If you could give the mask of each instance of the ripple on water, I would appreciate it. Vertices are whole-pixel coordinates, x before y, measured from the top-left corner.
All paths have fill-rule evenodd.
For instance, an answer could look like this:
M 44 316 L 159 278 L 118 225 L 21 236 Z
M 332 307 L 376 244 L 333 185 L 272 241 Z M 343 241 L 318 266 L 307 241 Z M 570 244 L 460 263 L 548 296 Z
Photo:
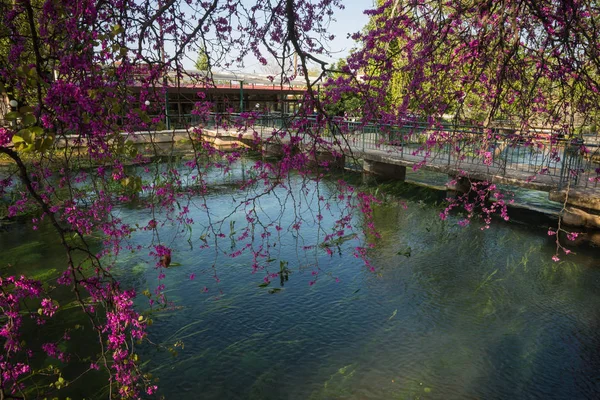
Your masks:
M 205 253 L 182 242 L 174 243 L 180 267 L 169 270 L 165 283 L 181 309 L 156 315 L 149 336 L 157 343 L 184 341 L 175 358 L 150 346 L 140 348 L 140 356 L 151 359 L 148 367 L 160 380 L 160 390 L 167 398 L 188 399 L 419 399 L 569 399 L 600 398 L 598 371 L 600 367 L 600 270 L 592 268 L 598 255 L 582 250 L 567 263 L 550 262 L 554 249 L 544 233 L 509 224 L 496 224 L 483 232 L 477 222 L 461 230 L 454 221 L 439 221 L 439 208 L 410 201 L 408 211 L 389 203 L 376 210 L 376 224 L 384 234 L 369 255 L 378 272 L 371 273 L 353 256 L 350 242 L 341 256 L 298 256 L 295 239 L 284 237 L 278 259 L 288 261 L 292 274 L 279 293 L 270 295 L 265 288 L 258 288 L 264 275 L 251 273 L 252 257 L 246 254 L 234 259 Z M 122 273 L 133 270 L 129 283 L 141 290 L 157 286 L 157 271 L 143 257 L 124 261 Z M 52 231 L 42 226 L 38 232 L 0 232 L 3 251 L 26 242 L 53 243 Z M 43 249 L 44 268 L 61 269 L 64 263 L 62 250 L 48 246 Z M 210 200 L 219 203 L 214 213 L 224 212 L 231 203 L 231 195 L 214 192 Z M 138 209 L 121 211 L 123 220 L 139 221 L 149 217 Z M 221 281 L 217 289 L 214 284 L 212 265 L 216 263 Z M 307 227 L 305 238 L 315 238 L 314 227 Z M 313 270 L 318 272 L 317 284 L 310 286 Z M 200 224 L 204 215 L 198 212 L 191 216 Z M 265 209 L 279 205 L 274 203 L 265 198 Z M 132 244 L 143 243 L 147 238 L 132 238 Z M 39 269 L 37 258 L 26 268 Z M 197 274 L 195 281 L 188 280 L 192 272 Z M 139 300 L 139 308 L 146 307 L 146 301 Z M 211 288 L 207 294 L 202 291 L 205 284 Z

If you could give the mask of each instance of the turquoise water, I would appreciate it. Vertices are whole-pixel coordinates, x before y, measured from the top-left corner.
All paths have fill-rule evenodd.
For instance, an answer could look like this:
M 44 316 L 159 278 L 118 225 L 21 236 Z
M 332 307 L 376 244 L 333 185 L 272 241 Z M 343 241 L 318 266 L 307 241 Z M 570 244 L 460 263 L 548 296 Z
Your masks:
M 260 264 L 276 273 L 282 260 L 292 272 L 282 286 L 277 278 L 267 287 L 260 287 L 265 271 L 252 272 L 252 254 L 245 253 L 235 259 L 200 247 L 199 233 L 191 235 L 175 225 L 161 228 L 161 238 L 176 238 L 166 243 L 173 248 L 173 262 L 177 265 L 166 272 L 166 294 L 176 307 L 155 314 L 149 332 L 151 341 L 168 347 L 179 341 L 176 356 L 147 343 L 138 349 L 146 369 L 159 379 L 159 392 L 168 399 L 590 399 L 600 397 L 600 313 L 600 265 L 596 250 L 582 248 L 559 263 L 552 262 L 553 244 L 544 231 L 524 225 L 498 222 L 483 232 L 477 222 L 463 229 L 454 222 L 439 220 L 441 193 L 398 183 L 392 196 L 381 193 L 387 200 L 375 209 L 375 224 L 382 236 L 368 255 L 377 272 L 370 272 L 351 252 L 357 241 L 347 241 L 329 257 L 321 247 L 302 249 L 325 235 L 307 214 L 316 207 L 315 185 L 294 178 L 289 184 L 293 198 L 283 191 L 261 198 L 255 206 L 264 218 L 278 219 L 284 229 L 271 252 Z M 33 272 L 49 278 L 64 265 L 64 256 L 48 226 L 32 233 L 25 224 L 6 225 L 0 235 L 4 264 L 10 262 L 13 266 L 3 271 Z M 152 291 L 159 283 L 153 261 L 143 254 L 124 254 L 116 271 L 127 286 Z M 213 183 L 218 187 L 206 198 L 213 220 L 228 213 L 239 199 L 226 181 Z M 74 399 L 101 393 L 100 373 L 85 378 L 69 390 Z M 127 221 L 145 224 L 151 215 L 133 205 L 119 209 L 119 216 Z M 207 223 L 206 214 L 191 203 L 192 216 L 198 229 Z M 218 243 L 227 253 L 246 244 L 226 237 Z M 334 204 L 323 222 L 324 231 L 340 212 Z M 322 183 L 318 192 L 326 197 L 336 195 L 333 184 Z M 299 233 L 289 228 L 296 214 L 306 217 Z M 151 236 L 135 235 L 130 243 L 147 245 Z M 243 211 L 233 215 L 237 229 L 245 224 Z M 138 309 L 148 309 L 147 299 L 138 297 Z M 365 222 L 356 214 L 353 221 L 358 227 Z

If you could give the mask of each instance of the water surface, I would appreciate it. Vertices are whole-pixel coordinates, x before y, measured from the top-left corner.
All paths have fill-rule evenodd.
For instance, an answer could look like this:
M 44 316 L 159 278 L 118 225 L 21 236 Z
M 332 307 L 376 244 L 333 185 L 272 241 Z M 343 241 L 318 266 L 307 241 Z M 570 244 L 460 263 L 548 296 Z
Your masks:
M 368 255 L 377 272 L 373 273 L 351 254 L 356 241 L 345 242 L 329 257 L 322 248 L 302 249 L 323 236 L 308 216 L 299 233 L 288 228 L 296 211 L 305 216 L 315 205 L 313 183 L 304 193 L 299 179 L 289 183 L 295 198 L 286 197 L 283 191 L 262 199 L 257 206 L 265 217 L 278 218 L 283 230 L 270 260 L 260 264 L 276 273 L 284 260 L 292 272 L 282 287 L 277 279 L 262 289 L 264 271 L 252 273 L 250 252 L 234 258 L 199 248 L 200 241 L 194 233 L 189 244 L 185 233 L 166 243 L 174 248 L 172 260 L 180 266 L 169 269 L 165 280 L 167 298 L 178 308 L 156 313 L 149 331 L 152 342 L 169 346 L 178 341 L 177 356 L 145 344 L 139 351 L 142 358 L 150 362 L 144 367 L 159 379 L 160 393 L 169 399 L 592 399 L 600 397 L 600 313 L 600 263 L 594 249 L 582 249 L 558 263 L 552 262 L 553 244 L 542 229 L 497 221 L 486 231 L 476 222 L 465 228 L 457 226 L 455 220 L 441 221 L 438 216 L 443 194 L 404 184 L 375 211 L 375 224 L 382 236 Z M 1 232 L 2 264 L 13 264 L 3 270 L 37 274 L 49 279 L 64 266 L 64 257 L 49 226 L 32 233 L 24 224 L 11 224 Z M 160 282 L 153 261 L 143 254 L 124 254 L 116 271 L 127 285 L 152 291 Z M 223 185 L 207 198 L 213 219 L 230 211 L 237 195 Z M 129 222 L 144 224 L 152 217 L 139 207 L 121 207 L 119 216 Z M 97 395 L 99 387 L 82 383 L 70 389 L 74 398 Z M 192 207 L 192 217 L 199 226 L 207 223 L 205 212 Z M 160 232 L 167 239 L 181 228 L 167 225 Z M 151 237 L 137 234 L 131 244 L 147 245 Z M 339 213 L 335 205 L 322 223 L 327 226 Z M 320 194 L 336 195 L 331 184 L 321 184 Z M 226 238 L 220 243 L 225 249 L 243 245 Z M 148 309 L 147 298 L 138 297 L 139 310 Z M 238 227 L 244 224 L 244 213 L 233 215 Z M 354 216 L 355 225 L 363 224 L 361 215 Z M 282 289 L 270 295 L 270 288 Z M 288 208 L 281 214 L 281 203 Z M 89 380 L 101 378 L 90 374 Z

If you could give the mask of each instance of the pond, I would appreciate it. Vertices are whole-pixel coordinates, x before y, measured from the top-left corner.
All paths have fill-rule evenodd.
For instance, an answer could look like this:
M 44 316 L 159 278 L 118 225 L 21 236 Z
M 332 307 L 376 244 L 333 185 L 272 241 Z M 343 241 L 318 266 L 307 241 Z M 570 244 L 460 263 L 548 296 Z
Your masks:
M 330 257 L 322 247 L 303 249 L 323 235 L 308 216 L 298 232 L 288 228 L 296 214 L 305 215 L 315 208 L 315 185 L 293 178 L 289 184 L 293 197 L 281 191 L 261 199 L 257 206 L 265 218 L 277 219 L 283 229 L 269 259 L 261 263 L 277 272 L 282 261 L 290 270 L 289 280 L 262 287 L 265 271 L 252 272 L 252 254 L 245 252 L 235 259 L 203 248 L 197 234 L 181 233 L 176 225 L 161 227 L 161 237 L 177 239 L 165 243 L 173 248 L 173 264 L 163 281 L 167 297 L 176 307 L 153 314 L 149 335 L 153 343 L 168 345 L 178 342 L 177 356 L 148 344 L 137 350 L 147 370 L 159 379 L 159 393 L 170 399 L 526 399 L 598 398 L 600 394 L 600 262 L 594 249 L 582 249 L 558 263 L 552 262 L 553 242 L 539 227 L 497 221 L 486 231 L 477 222 L 463 228 L 453 220 L 441 221 L 439 215 L 443 194 L 406 183 L 396 183 L 392 195 L 375 209 L 374 220 L 381 237 L 367 255 L 376 271 L 372 272 L 352 254 L 356 241 L 342 242 Z M 50 280 L 64 267 L 64 256 L 50 227 L 42 226 L 35 233 L 25 224 L 13 223 L 0 232 L 2 256 L 3 274 L 20 272 Z M 116 271 L 126 286 L 153 291 L 160 282 L 153 261 L 144 254 L 123 254 Z M 217 179 L 214 192 L 206 198 L 213 219 L 231 212 L 237 194 Z M 72 398 L 102 396 L 101 374 L 91 374 L 68 390 Z M 128 222 L 144 224 L 151 218 L 150 213 L 133 205 L 118 209 L 119 216 Z M 207 224 L 206 213 L 199 208 L 191 208 L 195 225 Z M 321 196 L 335 196 L 334 185 L 324 182 L 318 186 Z M 244 245 L 226 236 L 219 245 L 231 251 Z M 143 234 L 132 236 L 131 245 L 147 245 L 151 237 Z M 324 217 L 324 227 L 336 219 L 339 212 L 334 206 Z M 148 299 L 140 294 L 136 303 L 140 310 L 148 309 Z M 238 227 L 244 223 L 244 213 L 233 214 Z M 360 215 L 354 216 L 355 225 L 364 224 Z

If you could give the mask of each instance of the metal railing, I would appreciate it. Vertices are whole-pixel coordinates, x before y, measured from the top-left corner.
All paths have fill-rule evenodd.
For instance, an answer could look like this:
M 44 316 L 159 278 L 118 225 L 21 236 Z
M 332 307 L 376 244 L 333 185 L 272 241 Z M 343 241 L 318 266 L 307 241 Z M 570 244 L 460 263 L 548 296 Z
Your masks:
M 385 152 L 388 156 L 415 162 L 426 160 L 428 163 L 452 165 L 467 170 L 475 166 L 505 175 L 509 172 L 516 171 L 529 174 L 526 179 L 535 180 L 537 175 L 551 176 L 559 189 L 567 186 L 579 188 L 600 188 L 600 140 L 598 135 L 579 135 L 571 138 L 560 132 L 539 129 L 521 133 L 512 128 L 497 128 L 485 129 L 473 126 L 459 126 L 448 124 L 440 124 L 434 127 L 422 122 L 410 122 L 397 126 L 356 123 L 349 122 L 346 129 L 356 146 L 364 152 L 369 151 Z
M 305 140 L 309 140 L 317 136 L 334 143 L 334 139 L 343 136 L 342 145 L 349 145 L 353 151 L 365 152 L 370 151 L 383 152 L 388 156 L 416 163 L 423 162 L 452 166 L 465 170 L 487 168 L 503 175 L 513 171 L 529 174 L 532 180 L 539 175 L 552 177 L 558 188 L 600 188 L 600 135 L 593 134 L 566 135 L 562 132 L 545 129 L 532 129 L 527 132 L 520 132 L 513 127 L 497 127 L 486 129 L 478 126 L 460 125 L 443 122 L 433 125 L 418 121 L 404 121 L 400 124 L 393 125 L 336 118 L 327 120 L 315 115 L 306 117 L 277 113 L 252 115 L 229 113 L 225 114 L 213 113 L 202 116 L 192 114 L 167 116 L 163 123 L 170 129 L 188 129 L 200 126 L 218 131 L 252 128 L 265 138 L 275 131 L 298 134 L 307 133 Z
M 209 129 L 253 128 L 262 135 L 274 130 L 294 132 L 310 132 L 325 138 L 333 138 L 337 135 L 344 135 L 344 142 L 349 144 L 353 150 L 385 152 L 389 156 L 417 163 L 423 161 L 430 163 L 450 165 L 466 170 L 470 168 L 487 168 L 503 175 L 516 171 L 530 175 L 527 179 L 535 180 L 537 175 L 551 176 L 559 189 L 568 185 L 572 188 L 600 188 L 600 138 L 597 134 L 587 135 L 566 135 L 562 132 L 539 128 L 533 128 L 526 132 L 520 132 L 513 127 L 497 127 L 485 129 L 478 126 L 460 125 L 444 122 L 433 125 L 418 121 L 408 121 L 395 125 L 349 120 L 341 118 L 325 120 L 317 116 L 301 117 L 276 113 L 251 118 L 241 114 L 211 114 L 203 118 L 192 115 L 170 117 L 170 124 L 173 129 L 200 125 Z

